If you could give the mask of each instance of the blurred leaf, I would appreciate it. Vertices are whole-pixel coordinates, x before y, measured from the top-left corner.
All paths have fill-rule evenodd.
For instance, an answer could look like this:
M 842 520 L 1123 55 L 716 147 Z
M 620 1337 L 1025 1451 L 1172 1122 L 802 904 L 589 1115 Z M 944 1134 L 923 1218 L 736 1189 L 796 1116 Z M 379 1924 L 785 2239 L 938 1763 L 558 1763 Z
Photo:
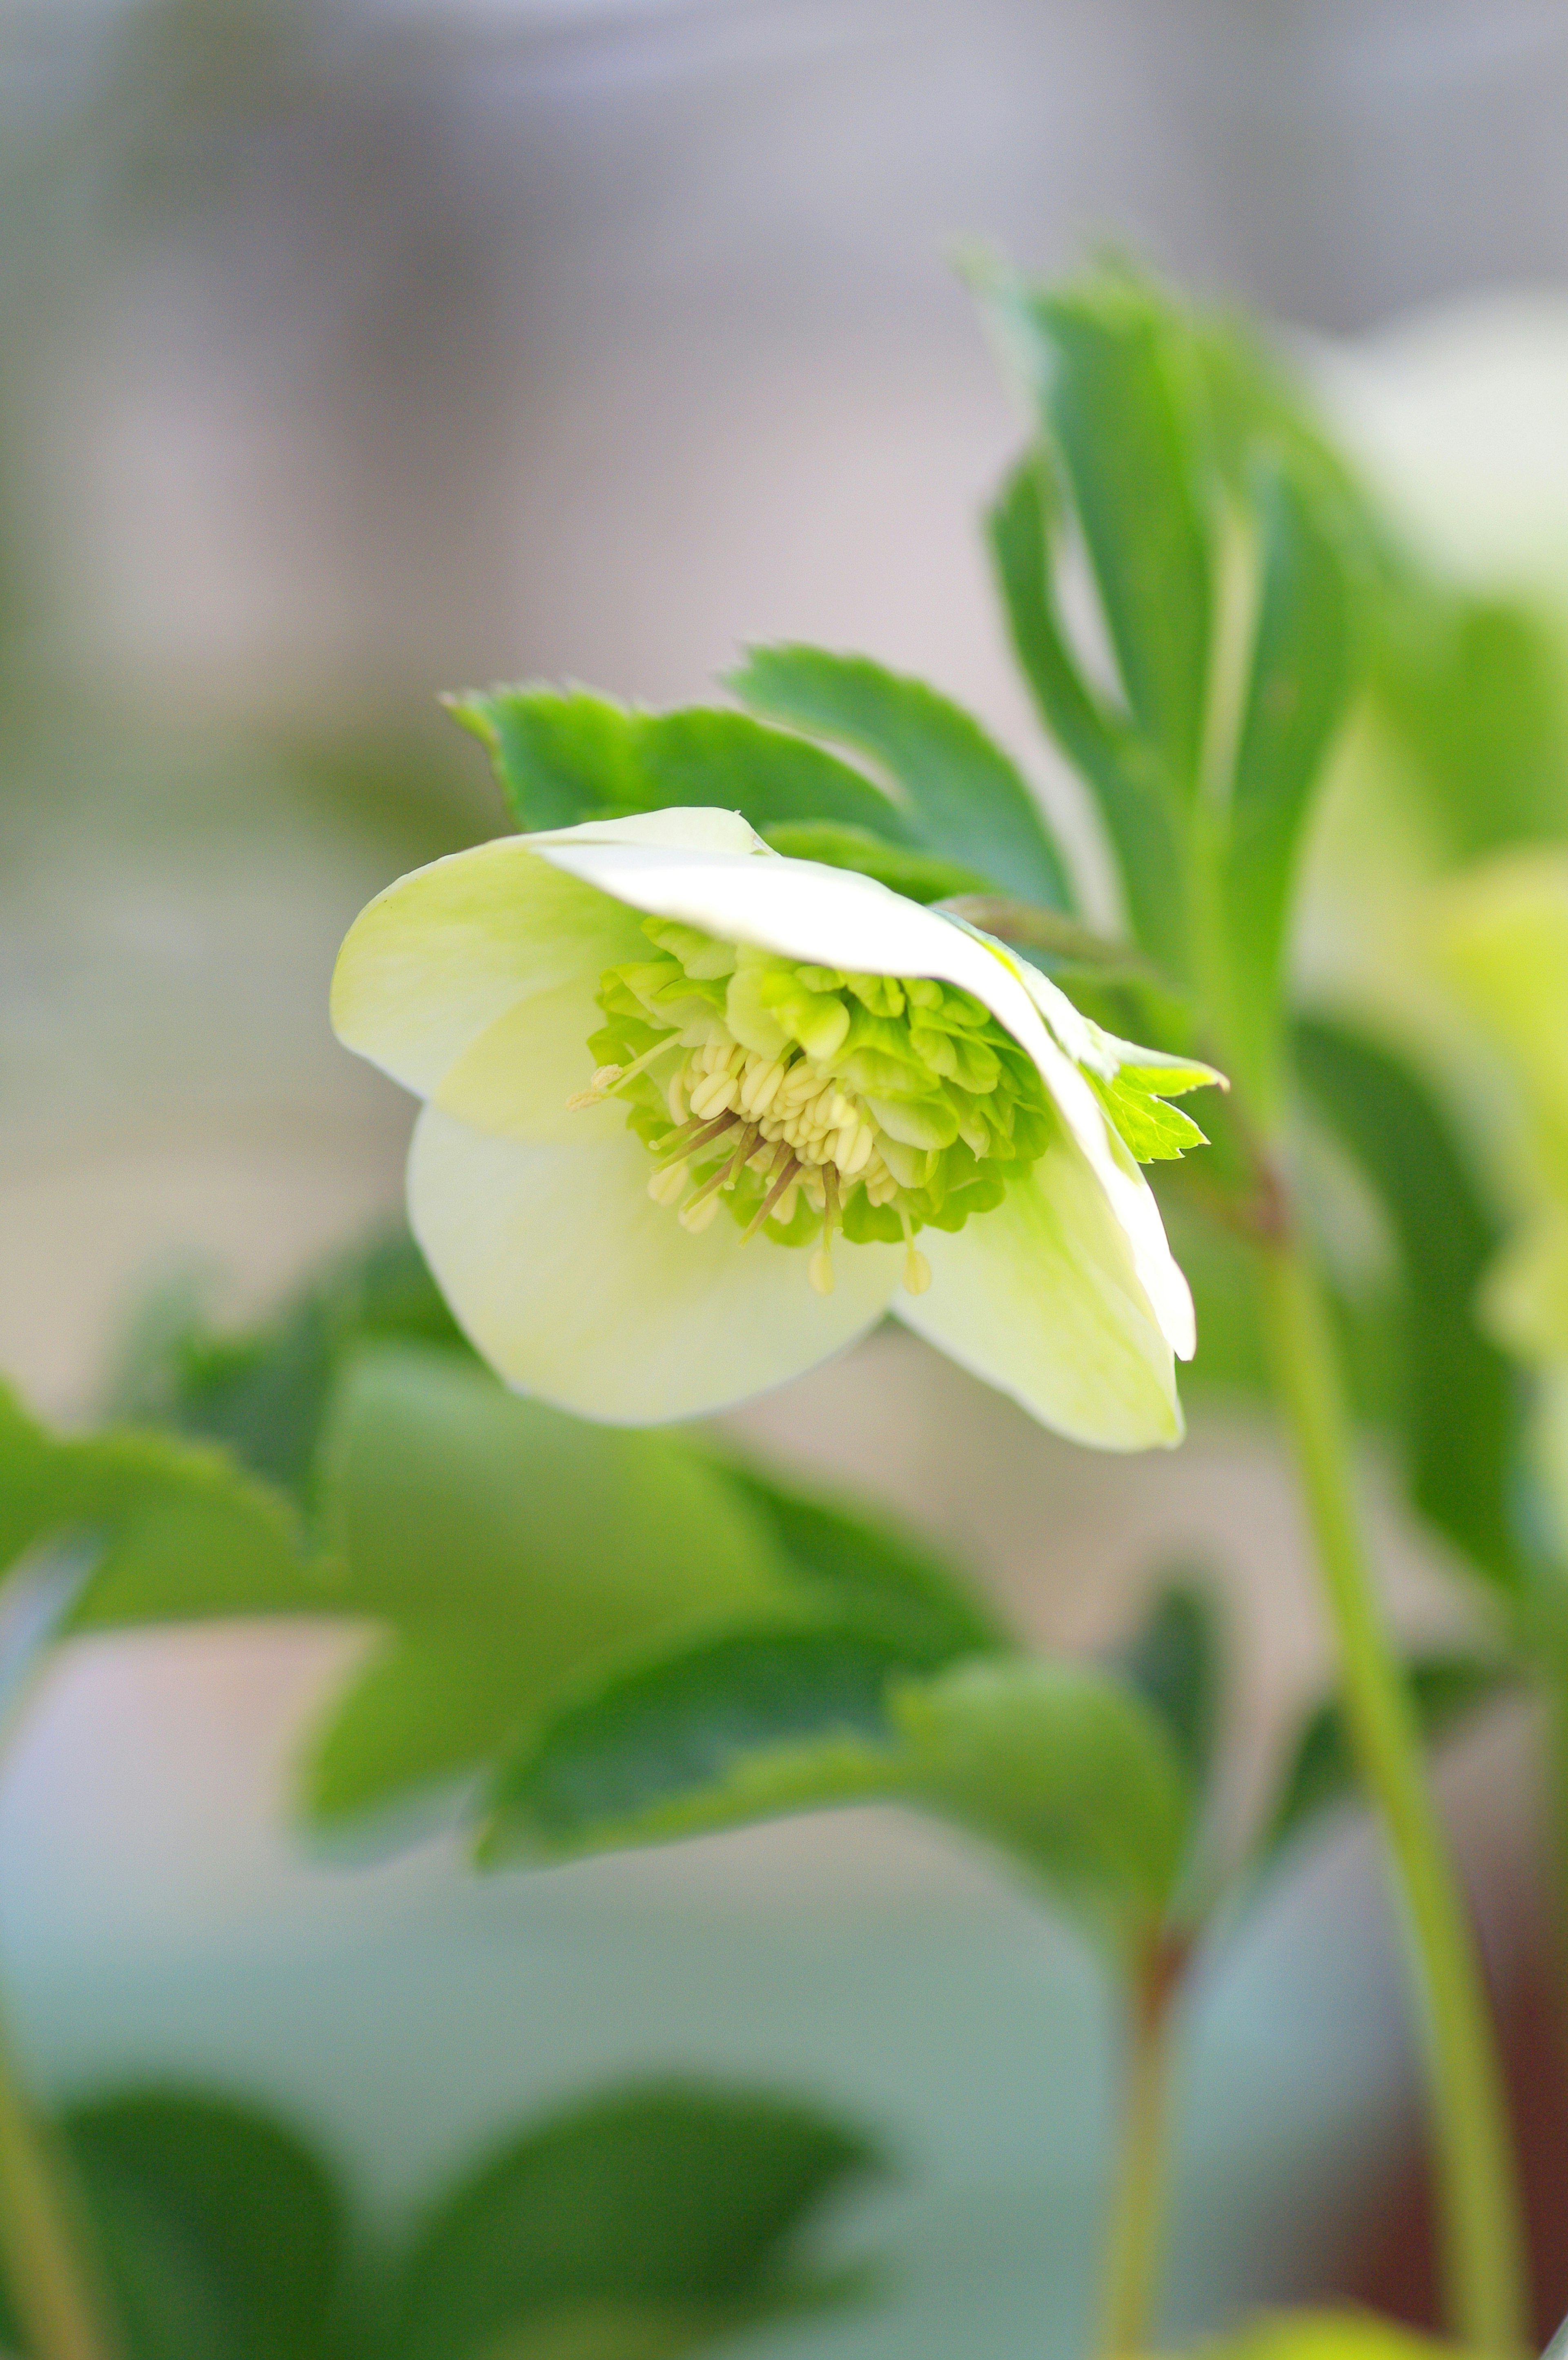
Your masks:
M 901 1801 L 945 1818 L 1001 1849 L 1116 1949 L 1158 1920 L 1179 1870 L 1192 1801 L 1173 1747 L 1159 1722 L 1125 1687 L 1093 1672 L 1023 1660 L 970 1660 L 926 1683 L 906 1678 L 883 1643 L 848 1628 L 732 1634 L 606 1681 L 565 1708 L 501 1774 L 481 1855 L 489 1863 L 531 1852 L 555 1858 L 735 1825 L 794 1810 L 876 1800 Z
M 14 1394 L 0 1384 L 0 1568 L 36 1547 L 83 1543 L 95 1552 L 94 1568 L 62 1626 L 68 1630 L 232 1614 L 321 1611 L 324 1589 L 302 1559 L 294 1522 L 286 1503 L 236 1469 L 218 1450 L 153 1434 L 114 1429 L 81 1437 L 57 1437 L 27 1415 Z
M 658 2360 L 839 2290 L 795 2265 L 790 2249 L 808 2218 L 849 2182 L 881 2168 L 871 2147 L 823 2116 L 778 2100 L 672 2083 L 618 2095 L 562 2114 L 487 2163 L 429 2217 L 394 2289 L 380 2351 L 390 2360 Z
M 1222 889 L 1231 967 L 1227 1044 L 1245 1076 L 1267 1075 L 1277 1043 L 1283 944 L 1302 824 L 1353 685 L 1352 592 L 1343 542 L 1324 493 L 1272 454 L 1255 463 L 1251 490 L 1259 546 L 1259 603 L 1236 753 L 1222 868 Z
M 1065 911 L 1072 906 L 1066 873 L 1036 800 L 1014 764 L 970 715 L 919 680 L 895 673 L 869 660 L 795 644 L 750 648 L 745 663 L 726 683 L 747 707 L 762 717 L 843 744 L 877 763 L 900 795 L 922 848 L 964 865 L 983 880 L 1032 901 Z
M 1219 1617 L 1211 1591 L 1186 1580 L 1173 1580 L 1156 1594 L 1146 1622 L 1114 1655 L 1113 1663 L 1162 1721 L 1196 1793 L 1201 1793 L 1209 1779 L 1223 1698 L 1223 1664 Z
M 1044 453 L 1034 452 L 1013 472 L 987 518 L 988 539 L 1015 650 L 1047 730 L 1094 791 L 1117 858 L 1130 922 L 1136 940 L 1171 977 L 1180 978 L 1186 972 L 1185 917 L 1172 881 L 1182 874 L 1178 829 L 1147 756 L 1120 715 L 1108 712 L 1084 680 L 1069 647 L 1056 601 L 1051 545 L 1058 508 Z
M 982 890 L 986 881 L 978 872 L 932 854 L 889 843 L 864 829 L 834 823 L 792 822 L 774 824 L 763 831 L 767 841 L 782 854 L 868 875 L 911 900 L 926 904 Z
M 308 2360 L 325 2352 L 340 2287 L 344 2230 L 340 2197 L 320 2164 L 287 2132 L 260 2114 L 208 2096 L 155 2092 L 117 2097 L 74 2110 L 63 2125 L 90 2212 L 99 2231 L 105 2273 L 126 2345 L 126 2360 Z
M 1123 270 L 1110 270 L 1053 291 L 1036 290 L 1010 277 L 993 276 L 981 290 L 1036 399 L 1087 553 L 1131 719 L 1143 738 L 1159 750 L 1165 791 L 1188 800 L 1196 792 L 1205 726 L 1214 592 L 1203 392 L 1192 326 L 1155 288 Z
M 1522 1571 L 1510 1506 L 1519 1421 L 1517 1374 L 1474 1318 L 1476 1291 L 1502 1240 L 1432 1096 L 1398 1058 L 1342 1026 L 1313 1019 L 1296 1028 L 1297 1070 L 1313 1102 L 1368 1176 L 1388 1211 L 1404 1262 L 1405 1375 L 1402 1409 L 1406 1478 L 1414 1504 L 1481 1572 L 1510 1590 L 1518 1588 Z
M 833 822 L 903 845 L 913 842 L 910 829 L 893 802 L 862 774 L 800 737 L 764 726 L 745 713 L 696 706 L 660 714 L 629 709 L 593 693 L 523 684 L 448 699 L 454 716 L 486 744 L 519 827 L 528 832 L 569 826 L 599 815 L 682 805 L 739 809 L 759 832 L 789 822 Z
M 405 1232 L 380 1239 L 334 1261 L 301 1288 L 276 1316 L 247 1331 L 214 1331 L 183 1293 L 169 1305 L 156 1296 L 139 1313 L 115 1376 L 111 1403 L 116 1414 L 138 1423 L 154 1422 L 223 1442 L 258 1474 L 308 1499 L 321 1427 L 336 1368 L 352 1346 L 369 1338 L 397 1338 L 441 1345 L 472 1357 L 412 1239 Z
M 503 1391 L 483 1370 L 442 1351 L 392 1345 L 368 1348 L 345 1370 L 323 1443 L 323 1490 L 346 1568 L 339 1609 L 388 1621 L 398 1636 L 349 1692 L 315 1743 L 306 1779 L 310 1809 L 323 1819 L 363 1808 L 410 1785 L 468 1769 L 521 1730 L 565 1679 L 595 1663 L 784 1600 L 788 1583 L 767 1532 L 729 1482 L 682 1441 L 668 1436 L 591 1425 Z
M 1259 2315 L 1225 2336 L 1209 2339 L 1190 2349 L 1196 2360 L 1459 2360 L 1460 2347 L 1417 2333 L 1379 2315 L 1359 2311 L 1305 2311 Z
M 1266 1867 L 1325 1813 L 1355 1798 L 1361 1785 L 1340 1701 L 1330 1698 L 1316 1707 L 1302 1724 L 1278 1792 L 1254 1854 L 1255 1868 Z M 1420 1732 L 1430 1743 L 1439 1743 L 1474 1711 L 1516 1682 L 1517 1672 L 1500 1661 L 1457 1653 L 1417 1657 L 1406 1666 L 1409 1693 Z
M 725 1470 L 750 1504 L 765 1518 L 773 1537 L 798 1575 L 866 1625 L 879 1624 L 900 1642 L 905 1663 L 933 1666 L 965 1654 L 1010 1651 L 1018 1644 L 1007 1626 L 960 1572 L 912 1535 L 845 1503 L 795 1489 L 779 1477 L 736 1461 Z

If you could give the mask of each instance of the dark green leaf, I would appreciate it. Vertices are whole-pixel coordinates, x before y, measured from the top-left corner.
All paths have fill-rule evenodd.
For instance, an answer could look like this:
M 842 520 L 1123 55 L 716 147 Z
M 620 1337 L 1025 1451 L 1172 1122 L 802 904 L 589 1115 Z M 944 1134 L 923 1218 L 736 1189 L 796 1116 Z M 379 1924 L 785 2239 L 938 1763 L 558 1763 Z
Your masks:
M 345 1566 L 340 1611 L 377 1616 L 395 1626 L 398 1643 L 376 1657 L 316 1743 L 307 1781 L 311 1808 L 323 1818 L 363 1808 L 409 1786 L 470 1768 L 521 1729 L 563 1683 L 595 1663 L 784 1601 L 789 1582 L 766 1531 L 727 1479 L 675 1437 L 588 1424 L 508 1393 L 479 1368 L 442 1351 L 382 1345 L 348 1363 L 330 1415 L 323 1459 L 324 1492 Z
M 1047 499 L 1045 457 L 1036 452 L 1026 458 L 1009 478 L 986 520 L 992 553 L 1015 650 L 1047 728 L 1093 790 L 1116 854 L 1130 922 L 1138 944 L 1167 974 L 1180 979 L 1188 970 L 1181 857 L 1177 822 L 1148 757 L 1120 716 L 1108 714 L 1085 683 L 1069 648 L 1056 602 L 1052 574 L 1051 530 L 1055 503 Z
M 1207 1786 L 1223 1700 L 1223 1657 L 1218 1618 L 1211 1590 L 1176 1579 L 1157 1592 L 1146 1622 L 1126 1644 L 1117 1650 L 1113 1661 L 1165 1724 L 1196 1793 Z
M 987 882 L 1050 907 L 1067 910 L 1072 903 L 1063 867 L 1032 793 L 1013 763 L 970 714 L 916 679 L 892 672 L 871 660 L 794 644 L 749 649 L 747 661 L 727 683 L 748 707 L 759 715 L 850 748 L 877 764 L 901 796 L 922 848 L 968 868 Z
M 1312 1101 L 1369 1178 L 1386 1206 L 1398 1242 L 1405 1273 L 1406 1364 L 1402 1412 L 1406 1474 L 1413 1503 L 1481 1572 L 1511 1589 L 1521 1577 L 1511 1505 L 1519 1417 L 1517 1373 L 1475 1324 L 1474 1307 L 1481 1279 L 1502 1240 L 1443 1117 L 1427 1087 L 1394 1054 L 1343 1027 L 1314 1020 L 1297 1028 L 1296 1066 Z
M 1255 1867 L 1265 1868 L 1326 1813 L 1354 1799 L 1360 1785 L 1349 1732 L 1338 1699 L 1321 1701 L 1303 1723 L 1255 1853 Z M 1508 1688 L 1518 1676 L 1509 1666 L 1495 1660 L 1454 1654 L 1417 1658 L 1407 1666 L 1408 1691 L 1421 1732 L 1429 1743 L 1437 1743 L 1476 1710 Z
M 978 891 L 986 882 L 976 872 L 934 855 L 889 843 L 866 830 L 832 823 L 795 822 L 775 824 L 764 831 L 767 842 L 784 855 L 856 871 L 873 878 L 910 900 L 926 904 Z
M 125 2335 L 127 2360 L 307 2360 L 324 2353 L 340 2289 L 344 2226 L 339 2197 L 320 2164 L 287 2132 L 262 2115 L 215 2098 L 157 2092 L 121 2096 L 75 2110 L 63 2125 L 88 2210 L 99 2234 L 111 2300 Z
M 1016 1638 L 964 1575 L 926 1545 L 863 1510 L 794 1488 L 782 1479 L 732 1461 L 726 1470 L 767 1524 L 793 1569 L 832 1606 L 899 1638 L 908 1665 L 932 1666 L 966 1654 L 1012 1651 Z
M 601 1685 L 565 1710 L 502 1774 L 482 1856 L 492 1863 L 521 1853 L 560 1857 L 740 1824 L 790 1811 L 877 1800 L 900 1801 L 934 1812 L 999 1847 L 1117 1950 L 1157 1922 L 1180 1868 L 1193 1801 L 1173 1747 L 1158 1721 L 1127 1688 L 1099 1674 L 1023 1660 L 970 1660 L 927 1682 L 908 1679 L 885 1644 L 851 1628 L 743 1633 L 688 1650 Z
M 396 2287 L 380 2350 L 395 2360 L 659 2360 L 835 2290 L 795 2264 L 791 2249 L 806 2220 L 850 2182 L 880 2168 L 868 2143 L 818 2114 L 778 2100 L 675 2083 L 623 2092 L 565 2114 L 491 2159 L 429 2217 Z
M 1251 489 L 1259 543 L 1260 591 L 1250 671 L 1242 712 L 1222 869 L 1231 978 L 1226 1048 L 1245 1077 L 1269 1076 L 1277 1048 L 1283 941 L 1296 859 L 1311 796 L 1343 714 L 1353 683 L 1354 637 L 1351 586 L 1343 542 L 1327 494 L 1273 455 L 1255 462 Z
M 766 727 L 748 715 L 704 706 L 661 713 L 630 710 L 586 691 L 526 684 L 448 700 L 455 717 L 487 745 L 518 825 L 527 831 L 566 827 L 596 816 L 670 806 L 710 806 L 740 810 L 758 831 L 790 822 L 832 822 L 861 829 L 894 843 L 912 843 L 910 829 L 892 801 L 860 772 L 797 735 Z
M 994 290 L 992 301 L 1006 308 L 1013 348 L 1025 357 L 1048 439 L 1058 454 L 1095 582 L 1132 721 L 1144 740 L 1159 750 L 1168 791 L 1190 798 L 1198 787 L 1209 683 L 1213 598 L 1211 498 L 1206 481 L 1207 433 L 1192 329 L 1178 310 L 1151 288 L 1123 273 L 1105 273 L 1079 285 L 1043 294 L 1014 284 Z

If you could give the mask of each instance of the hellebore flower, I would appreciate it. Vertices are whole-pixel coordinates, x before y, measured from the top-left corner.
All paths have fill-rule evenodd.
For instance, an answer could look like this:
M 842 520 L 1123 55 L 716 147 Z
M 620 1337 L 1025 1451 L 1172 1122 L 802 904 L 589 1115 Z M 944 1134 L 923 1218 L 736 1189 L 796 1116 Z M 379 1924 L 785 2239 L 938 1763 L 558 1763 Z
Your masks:
M 1005 947 L 858 874 L 774 854 L 737 814 L 676 809 L 487 843 L 403 877 L 362 912 L 339 954 L 331 1007 L 338 1037 L 425 1099 L 410 1155 L 410 1219 L 439 1284 L 477 1349 L 512 1385 L 588 1416 L 638 1425 L 711 1411 L 778 1383 L 843 1349 L 888 1311 L 1065 1435 L 1115 1449 L 1174 1444 L 1182 1433 L 1171 1356 L 1193 1350 L 1192 1305 L 1148 1188 L 1095 1090 L 1185 1088 L 1213 1075 L 1113 1043 Z

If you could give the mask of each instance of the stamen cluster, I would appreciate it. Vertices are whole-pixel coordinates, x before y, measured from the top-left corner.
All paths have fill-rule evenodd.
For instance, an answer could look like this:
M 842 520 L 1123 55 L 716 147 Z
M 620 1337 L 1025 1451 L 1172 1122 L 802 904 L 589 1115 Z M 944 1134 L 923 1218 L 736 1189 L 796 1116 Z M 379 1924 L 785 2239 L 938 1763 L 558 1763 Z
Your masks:
M 587 1043 L 600 1064 L 577 1105 L 615 1094 L 628 1101 L 628 1120 L 658 1160 L 648 1190 L 694 1233 L 707 1228 L 723 1202 L 749 1238 L 763 1228 L 779 1242 L 816 1246 L 808 1270 L 819 1293 L 832 1290 L 832 1237 L 905 1242 L 905 1284 L 917 1294 L 930 1284 L 929 1265 L 912 1240 L 927 1223 L 950 1230 L 1000 1201 L 1008 1180 L 1027 1172 L 1049 1142 L 1054 1118 L 1035 1063 L 978 1000 L 935 978 L 850 974 L 722 942 L 676 923 L 649 918 L 643 926 L 661 956 L 609 970 L 598 995 L 608 1022 Z

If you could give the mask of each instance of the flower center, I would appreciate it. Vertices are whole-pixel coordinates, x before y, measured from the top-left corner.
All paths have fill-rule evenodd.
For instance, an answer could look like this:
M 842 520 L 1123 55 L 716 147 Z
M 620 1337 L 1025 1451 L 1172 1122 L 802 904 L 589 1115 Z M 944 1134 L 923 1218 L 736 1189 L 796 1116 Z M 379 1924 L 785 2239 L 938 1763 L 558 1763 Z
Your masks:
M 607 1023 L 587 1043 L 598 1068 L 574 1107 L 618 1096 L 655 1161 L 648 1192 L 694 1233 L 707 1228 L 723 1205 L 751 1239 L 762 1229 L 780 1243 L 814 1247 L 808 1274 L 819 1294 L 832 1291 L 832 1240 L 905 1241 L 905 1286 L 917 1294 L 930 1284 L 930 1267 L 913 1240 L 926 1224 L 950 1230 L 999 1203 L 1008 1182 L 1026 1173 L 1049 1143 L 1055 1118 L 1034 1061 L 977 999 L 942 981 L 833 970 L 728 944 L 671 921 L 648 919 L 643 925 L 659 956 L 608 970 L 598 993 Z

